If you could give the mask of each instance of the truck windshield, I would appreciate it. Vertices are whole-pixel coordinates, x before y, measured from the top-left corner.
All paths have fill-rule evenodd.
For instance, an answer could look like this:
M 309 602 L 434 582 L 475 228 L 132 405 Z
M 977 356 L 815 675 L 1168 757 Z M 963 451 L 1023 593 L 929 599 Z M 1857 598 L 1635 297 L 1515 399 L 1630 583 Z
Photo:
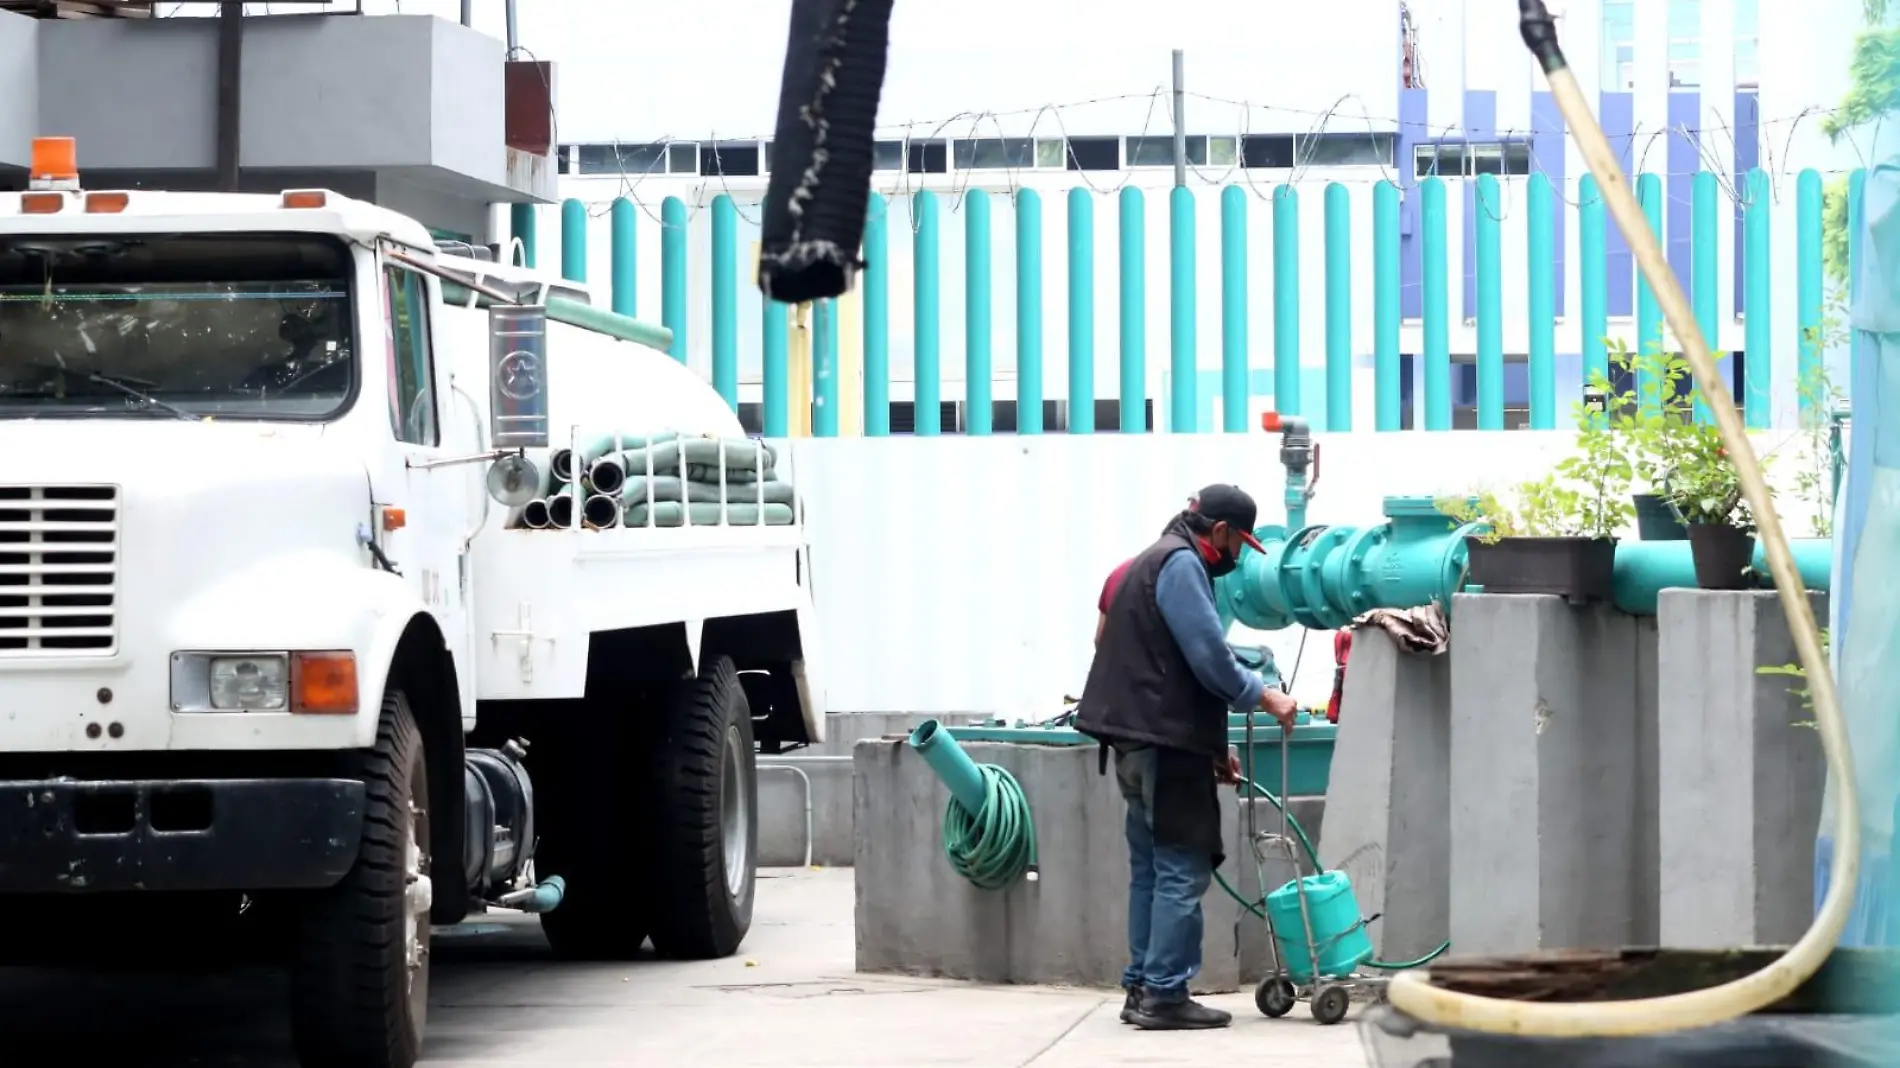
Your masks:
M 353 342 L 349 250 L 340 240 L 320 235 L 216 235 L 190 234 L 63 237 L 0 236 L 0 418 L 153 415 L 316 421 L 338 414 L 354 396 L 357 373 Z

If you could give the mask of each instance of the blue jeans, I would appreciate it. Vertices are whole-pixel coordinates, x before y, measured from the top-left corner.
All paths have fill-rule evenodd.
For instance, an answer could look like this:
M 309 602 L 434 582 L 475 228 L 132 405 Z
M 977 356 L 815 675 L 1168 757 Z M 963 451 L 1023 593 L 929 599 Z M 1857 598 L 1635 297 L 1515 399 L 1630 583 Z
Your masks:
M 1156 754 L 1152 748 L 1116 755 L 1116 776 L 1127 805 L 1126 827 L 1131 869 L 1128 924 L 1130 963 L 1121 980 L 1125 988 L 1144 988 L 1151 997 L 1165 1001 L 1186 1000 L 1190 980 L 1198 973 L 1202 960 L 1203 918 L 1202 901 L 1212 878 L 1211 856 L 1155 843 L 1153 830 Z

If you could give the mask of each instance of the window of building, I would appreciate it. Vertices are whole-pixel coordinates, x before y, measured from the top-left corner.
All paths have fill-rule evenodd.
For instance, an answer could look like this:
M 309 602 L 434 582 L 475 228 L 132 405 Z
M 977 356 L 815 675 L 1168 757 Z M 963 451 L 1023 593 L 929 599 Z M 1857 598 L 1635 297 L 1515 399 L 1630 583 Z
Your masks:
M 1036 166 L 1036 146 L 1031 138 L 1002 138 L 958 139 L 952 142 L 952 156 L 955 169 L 959 171 L 977 169 L 1027 169 Z
M 1251 169 L 1293 169 L 1295 158 L 1295 137 L 1291 135 L 1248 135 L 1241 140 L 1242 166 Z
M 1121 169 L 1121 139 L 1116 137 L 1068 138 L 1066 170 L 1075 171 L 1115 171 Z
M 1239 162 L 1239 139 L 1234 137 L 1210 137 L 1203 135 L 1191 135 L 1185 138 L 1186 163 L 1193 166 L 1231 167 Z M 1126 148 L 1126 167 L 1172 167 L 1174 163 L 1174 139 L 1172 135 L 1145 135 L 1125 138 Z
M 1295 148 L 1296 165 L 1330 167 L 1355 166 L 1391 166 L 1394 162 L 1395 136 L 1391 134 L 1371 133 L 1364 134 L 1342 133 L 1328 133 L 1297 138 Z
M 432 352 L 426 283 L 420 274 L 391 264 L 385 268 L 385 300 L 390 334 L 389 353 L 394 371 L 392 376 L 391 425 L 398 441 L 432 447 L 440 442 L 435 415 L 436 392 L 433 388 Z
M 1468 178 L 1486 174 L 1500 176 L 1526 176 L 1534 171 L 1534 161 L 1531 147 L 1526 141 L 1478 143 L 1444 142 L 1414 146 L 1414 175 L 1420 178 L 1436 176 Z
M 728 177 L 756 176 L 762 173 L 760 145 L 756 142 L 737 142 L 720 144 L 703 144 L 699 147 L 696 160 L 697 172 L 706 175 L 720 175 Z
M 916 174 L 943 174 L 949 172 L 948 164 L 949 160 L 948 147 L 946 141 L 915 141 L 907 142 L 907 171 Z

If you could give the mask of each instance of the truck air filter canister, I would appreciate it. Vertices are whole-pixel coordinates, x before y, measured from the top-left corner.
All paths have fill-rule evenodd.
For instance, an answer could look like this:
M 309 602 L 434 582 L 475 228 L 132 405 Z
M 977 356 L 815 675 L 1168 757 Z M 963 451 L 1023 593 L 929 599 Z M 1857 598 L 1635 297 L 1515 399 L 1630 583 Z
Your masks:
M 874 126 L 885 73 L 892 0 L 794 0 L 763 219 L 758 283 L 765 296 L 784 303 L 799 303 L 843 295 L 857 271 L 873 168 Z

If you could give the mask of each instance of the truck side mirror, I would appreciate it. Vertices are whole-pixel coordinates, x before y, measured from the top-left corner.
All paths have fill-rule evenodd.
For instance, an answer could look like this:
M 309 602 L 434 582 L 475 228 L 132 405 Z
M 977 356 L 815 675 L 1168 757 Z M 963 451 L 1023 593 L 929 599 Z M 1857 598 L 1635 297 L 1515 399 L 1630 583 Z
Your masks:
M 494 305 L 489 309 L 490 377 L 489 446 L 497 450 L 547 447 L 550 441 L 546 352 L 546 308 L 539 305 Z

